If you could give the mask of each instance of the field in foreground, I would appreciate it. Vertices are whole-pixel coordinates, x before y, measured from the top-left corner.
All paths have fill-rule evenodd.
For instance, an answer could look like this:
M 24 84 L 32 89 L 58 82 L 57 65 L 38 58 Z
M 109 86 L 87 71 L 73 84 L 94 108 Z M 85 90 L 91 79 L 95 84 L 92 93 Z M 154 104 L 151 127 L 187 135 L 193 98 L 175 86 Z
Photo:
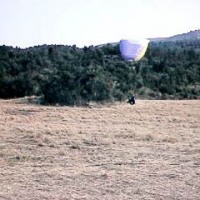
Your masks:
M 0 100 L 0 199 L 19 200 L 40 200 L 47 199 L 51 200 L 78 199 L 100 200 L 149 199 L 170 200 L 174 199 L 189 200 L 195 200 L 200 199 L 200 100 L 189 101 L 152 101 L 138 100 L 135 106 L 124 104 L 112 104 L 101 106 L 96 105 L 89 107 L 55 107 L 41 106 L 15 100 L 6 101 Z

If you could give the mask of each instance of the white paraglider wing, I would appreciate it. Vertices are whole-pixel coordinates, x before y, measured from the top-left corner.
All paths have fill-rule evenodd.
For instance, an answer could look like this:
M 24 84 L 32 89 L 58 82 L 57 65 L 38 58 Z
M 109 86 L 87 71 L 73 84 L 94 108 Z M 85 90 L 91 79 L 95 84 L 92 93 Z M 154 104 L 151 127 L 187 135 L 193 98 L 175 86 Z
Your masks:
M 122 58 L 128 61 L 139 61 L 144 55 L 146 51 L 148 46 L 149 40 L 144 39 L 136 40 L 126 40 L 124 39 L 120 41 L 120 50 Z

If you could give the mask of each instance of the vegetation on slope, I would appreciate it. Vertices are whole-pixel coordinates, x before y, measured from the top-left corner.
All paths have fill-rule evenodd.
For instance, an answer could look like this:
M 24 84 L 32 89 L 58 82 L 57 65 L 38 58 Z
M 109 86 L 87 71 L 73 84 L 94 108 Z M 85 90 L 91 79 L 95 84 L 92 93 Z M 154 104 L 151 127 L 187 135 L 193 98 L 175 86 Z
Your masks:
M 126 99 L 128 95 L 133 93 L 138 97 L 152 99 L 196 99 L 200 97 L 200 40 L 168 42 L 151 42 L 144 58 L 137 63 L 127 62 L 123 61 L 120 56 L 119 47 L 111 44 L 99 47 L 89 46 L 91 47 L 77 48 L 76 46 L 48 45 L 37 46 L 25 49 L 16 48 L 5 46 L 0 46 L 0 97 L 5 99 L 33 95 L 37 95 L 43 97 L 43 103 L 50 104 L 75 105 L 81 105 L 91 101 L 95 101 L 99 102 L 106 101 L 120 101 Z

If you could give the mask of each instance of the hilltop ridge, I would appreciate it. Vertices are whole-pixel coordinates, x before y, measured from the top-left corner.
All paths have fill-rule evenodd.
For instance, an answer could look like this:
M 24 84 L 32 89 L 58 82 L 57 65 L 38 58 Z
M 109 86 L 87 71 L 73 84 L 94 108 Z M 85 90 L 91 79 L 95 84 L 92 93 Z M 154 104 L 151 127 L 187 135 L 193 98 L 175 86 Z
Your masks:
M 168 41 L 175 41 L 190 40 L 196 40 L 200 39 L 200 29 L 192 31 L 185 33 L 179 34 L 169 37 L 161 37 L 153 38 L 149 38 L 149 40 L 153 42 Z

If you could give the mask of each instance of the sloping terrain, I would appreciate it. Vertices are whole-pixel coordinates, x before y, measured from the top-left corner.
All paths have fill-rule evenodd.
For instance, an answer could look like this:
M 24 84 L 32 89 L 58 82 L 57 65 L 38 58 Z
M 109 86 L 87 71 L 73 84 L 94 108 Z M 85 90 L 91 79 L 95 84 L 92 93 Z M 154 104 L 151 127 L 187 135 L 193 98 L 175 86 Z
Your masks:
M 189 200 L 195 200 L 200 199 L 200 100 L 174 101 L 158 101 L 138 100 L 134 106 L 123 103 L 100 105 L 92 105 L 88 107 L 55 107 L 41 106 L 17 100 L 4 101 L 0 100 L 0 199 L 18 200 L 42 200 L 87 199 L 91 200 L 106 199 L 156 199 L 170 200 L 174 199 Z
M 199 40 L 200 38 L 200 29 L 198 30 L 196 30 L 185 33 L 179 34 L 169 37 L 163 37 L 153 38 L 149 38 L 150 41 L 158 42 L 163 41 L 182 41 L 187 40 L 185 41 L 189 40 L 193 41 L 194 40 Z

